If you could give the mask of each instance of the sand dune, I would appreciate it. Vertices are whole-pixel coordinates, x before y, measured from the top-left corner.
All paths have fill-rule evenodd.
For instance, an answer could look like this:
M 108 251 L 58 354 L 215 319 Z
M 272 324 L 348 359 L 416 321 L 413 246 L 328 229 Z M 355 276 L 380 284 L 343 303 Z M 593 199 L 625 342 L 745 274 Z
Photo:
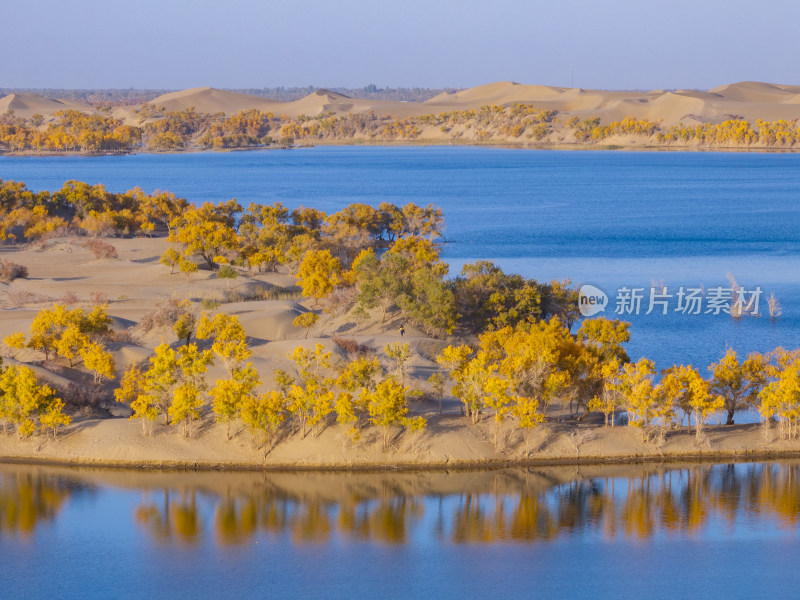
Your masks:
M 583 118 L 598 116 L 605 122 L 622 119 L 627 116 L 661 121 L 666 125 L 683 123 L 719 122 L 732 118 L 742 118 L 753 122 L 757 119 L 800 119 L 800 86 L 746 81 L 723 85 L 707 91 L 695 90 L 609 91 L 539 85 L 527 85 L 507 81 L 487 84 L 456 92 L 440 94 L 423 103 L 376 101 L 350 98 L 342 94 L 322 89 L 294 102 L 284 102 L 206 87 L 168 93 L 155 99 L 150 103 L 176 112 L 192 107 L 199 112 L 232 114 L 245 109 L 257 109 L 295 118 L 301 115 L 313 116 L 329 113 L 341 116 L 353 113 L 374 112 L 380 116 L 391 115 L 399 118 L 475 108 L 492 104 L 508 105 L 523 103 L 539 108 L 559 111 L 561 117 L 577 116 Z M 29 95 L 12 94 L 0 100 L 0 114 L 12 109 L 18 116 L 29 117 L 36 112 L 46 116 L 65 108 L 92 111 L 92 107 Z M 129 123 L 135 123 L 137 107 L 114 107 L 113 115 Z
M 792 86 L 781 86 L 767 83 L 746 81 L 720 86 L 709 91 L 718 94 L 724 99 L 742 102 L 772 102 L 779 101 L 779 97 L 791 94 L 786 88 Z
M 193 107 L 197 112 L 233 114 L 242 110 L 255 108 L 260 110 L 273 112 L 279 110 L 283 103 L 265 98 L 216 89 L 209 87 L 201 87 L 168 93 L 154 99 L 148 103 L 157 106 L 163 106 L 168 111 L 179 111 Z
M 39 114 L 45 116 L 51 116 L 57 111 L 70 109 L 85 112 L 96 112 L 92 106 L 80 103 L 52 99 L 33 94 L 10 94 L 0 99 L 0 114 L 13 111 L 14 115 L 23 118 L 30 118 L 35 114 Z
M 479 86 L 451 94 L 440 94 L 422 104 L 429 105 L 438 104 L 459 105 L 463 104 L 467 105 L 500 104 L 519 102 L 525 102 L 531 99 L 538 101 L 546 101 L 558 99 L 566 88 L 537 85 L 524 85 L 513 82 L 499 82 Z
M 284 104 L 281 112 L 290 116 L 299 116 L 300 114 L 315 115 L 332 111 L 338 114 L 346 114 L 350 112 L 362 112 L 369 109 L 372 103 L 362 100 L 354 100 L 344 95 L 321 89 L 299 100 Z

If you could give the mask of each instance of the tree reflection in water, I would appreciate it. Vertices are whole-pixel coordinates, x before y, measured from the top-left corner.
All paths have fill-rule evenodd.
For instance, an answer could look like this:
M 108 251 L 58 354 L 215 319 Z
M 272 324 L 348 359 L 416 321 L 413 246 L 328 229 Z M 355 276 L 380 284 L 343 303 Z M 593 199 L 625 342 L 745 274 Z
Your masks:
M 159 502 L 153 497 L 160 494 L 146 494 L 142 503 L 135 511 L 135 520 L 156 539 L 160 541 L 168 541 L 175 540 L 186 545 L 195 545 L 200 541 L 201 528 L 196 496 L 196 492 L 192 490 L 171 494 L 169 489 L 164 489 Z
M 770 523 L 775 529 L 797 529 L 800 518 L 800 462 L 780 462 L 679 466 L 620 466 L 540 469 L 514 469 L 478 472 L 375 474 L 192 474 L 137 475 L 136 483 L 124 481 L 143 495 L 133 517 L 142 532 L 159 543 L 237 545 L 248 544 L 266 536 L 281 536 L 297 545 L 329 542 L 333 537 L 384 544 L 407 544 L 411 536 L 422 535 L 453 544 L 532 543 L 579 535 L 594 535 L 609 539 L 643 539 L 655 536 L 689 536 L 702 534 L 707 527 L 735 528 L 745 522 Z M 30 535 L 40 523 L 54 520 L 73 490 L 110 485 L 101 472 L 93 472 L 91 482 L 79 472 L 3 467 L 0 471 L 0 535 L 17 534 Z
M 54 476 L 37 468 L 25 469 L 14 467 L 0 471 L 0 536 L 18 535 L 29 537 L 41 523 L 53 521 L 71 494 L 77 490 L 83 490 L 84 486 L 70 479 Z

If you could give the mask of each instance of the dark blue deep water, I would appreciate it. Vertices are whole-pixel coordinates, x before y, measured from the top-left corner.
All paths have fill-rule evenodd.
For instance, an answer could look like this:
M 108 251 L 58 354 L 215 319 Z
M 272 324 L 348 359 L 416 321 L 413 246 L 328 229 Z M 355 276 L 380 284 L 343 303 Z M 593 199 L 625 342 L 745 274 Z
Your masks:
M 445 255 L 455 273 L 466 260 L 492 259 L 505 269 L 541 280 L 564 279 L 597 285 L 611 297 L 610 313 L 619 286 L 645 289 L 641 313 L 646 312 L 651 282 L 663 282 L 673 295 L 681 287 L 710 289 L 728 285 L 728 272 L 748 291 L 762 288 L 759 311 L 766 316 L 766 296 L 773 292 L 783 306 L 783 317 L 730 319 L 727 315 L 675 313 L 677 298 L 671 298 L 667 314 L 624 315 L 632 324 L 631 357 L 651 357 L 661 369 L 675 363 L 691 363 L 702 369 L 732 347 L 741 352 L 800 346 L 800 154 L 576 151 L 568 152 L 456 147 L 350 147 L 311 148 L 283 151 L 145 155 L 114 157 L 0 157 L 0 178 L 22 180 L 34 189 L 58 189 L 68 178 L 104 184 L 114 192 L 139 186 L 148 191 L 167 189 L 194 202 L 227 200 L 235 196 L 242 204 L 282 202 L 289 207 L 313 206 L 331 213 L 352 202 L 432 203 L 444 209 L 446 229 Z

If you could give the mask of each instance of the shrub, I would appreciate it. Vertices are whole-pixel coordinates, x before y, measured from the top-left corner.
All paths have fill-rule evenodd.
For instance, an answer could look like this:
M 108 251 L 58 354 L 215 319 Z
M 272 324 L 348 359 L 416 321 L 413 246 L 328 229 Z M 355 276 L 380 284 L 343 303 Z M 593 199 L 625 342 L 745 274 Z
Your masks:
M 229 279 L 234 279 L 238 276 L 238 272 L 230 265 L 224 265 L 219 268 L 216 274 L 216 278 Z
M 28 270 L 25 266 L 17 264 L 7 260 L 3 259 L 0 262 L 0 281 L 7 282 L 13 281 L 14 279 L 21 278 L 28 278 Z
M 339 316 L 345 314 L 355 305 L 357 298 L 357 291 L 355 287 L 347 287 L 343 288 L 337 288 L 328 296 L 328 302 L 327 311 L 335 316 Z
M 69 306 L 79 303 L 80 299 L 77 294 L 73 291 L 66 291 L 58 300 L 58 302 Z
M 117 258 L 118 256 L 117 250 L 113 245 L 98 239 L 92 239 L 81 245 L 83 247 L 91 251 L 94 255 L 96 259 L 109 258 Z
M 10 290 L 7 295 L 7 304 L 13 307 L 19 307 L 39 303 L 53 301 L 50 297 L 24 290 Z
M 371 350 L 368 346 L 358 343 L 357 340 L 338 337 L 333 337 L 332 340 L 337 347 L 347 354 L 351 356 L 368 354 Z
M 188 301 L 175 299 L 174 298 L 158 303 L 154 309 L 144 315 L 140 321 L 139 326 L 143 331 L 147 332 L 156 327 L 173 326 L 183 314 L 191 312 L 191 305 Z
M 110 337 L 111 341 L 120 343 L 131 344 L 138 344 L 140 340 L 136 334 L 134 328 L 130 328 L 122 330 L 112 330 Z
M 216 309 L 219 307 L 220 303 L 218 300 L 210 298 L 203 298 L 201 301 L 201 305 L 203 309 L 211 311 Z
M 54 385 L 58 397 L 62 399 L 67 407 L 73 411 L 77 409 L 82 409 L 82 412 L 88 416 L 95 415 L 103 415 L 108 413 L 104 409 L 104 405 L 112 403 L 113 395 L 105 387 L 100 384 L 92 383 L 79 384 L 71 381 L 68 385 Z
M 286 287 L 276 286 L 272 288 L 263 290 L 261 293 L 261 299 L 266 300 L 302 300 L 302 291 L 297 287 Z

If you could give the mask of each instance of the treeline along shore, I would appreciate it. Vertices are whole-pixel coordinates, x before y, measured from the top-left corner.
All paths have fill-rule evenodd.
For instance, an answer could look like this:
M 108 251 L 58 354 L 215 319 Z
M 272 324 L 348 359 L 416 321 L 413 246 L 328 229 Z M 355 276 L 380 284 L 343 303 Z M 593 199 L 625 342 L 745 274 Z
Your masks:
M 0 100 L 0 153 L 71 153 L 95 154 L 288 147 L 295 145 L 368 143 L 381 144 L 476 144 L 571 148 L 641 148 L 794 150 L 800 142 L 800 87 L 752 82 L 732 84 L 706 91 L 688 90 L 640 92 L 617 92 L 529 85 L 501 82 L 460 91 L 444 92 L 420 102 L 353 98 L 328 90 L 318 90 L 303 98 L 286 102 L 204 87 L 164 94 L 139 105 L 93 105 L 26 94 L 9 94 Z
M 194 205 L 167 192 L 113 191 L 72 180 L 55 192 L 33 192 L 20 182 L 0 181 L 0 235 L 3 241 L 0 335 L 4 359 L 0 380 L 0 458 L 118 465 L 313 468 L 484 465 L 518 462 L 609 461 L 685 457 L 749 457 L 800 453 L 800 350 L 782 349 L 743 356 L 728 348 L 713 365 L 677 365 L 659 372 L 647 357 L 632 362 L 625 350 L 631 324 L 601 317 L 578 321 L 577 293 L 570 281 L 541 282 L 505 272 L 487 260 L 468 264 L 454 275 L 438 253 L 444 218 L 436 206 L 352 204 L 330 215 L 306 206 L 290 210 L 281 204 L 241 206 L 235 201 Z M 735 425 L 737 413 L 748 408 L 756 423 Z

